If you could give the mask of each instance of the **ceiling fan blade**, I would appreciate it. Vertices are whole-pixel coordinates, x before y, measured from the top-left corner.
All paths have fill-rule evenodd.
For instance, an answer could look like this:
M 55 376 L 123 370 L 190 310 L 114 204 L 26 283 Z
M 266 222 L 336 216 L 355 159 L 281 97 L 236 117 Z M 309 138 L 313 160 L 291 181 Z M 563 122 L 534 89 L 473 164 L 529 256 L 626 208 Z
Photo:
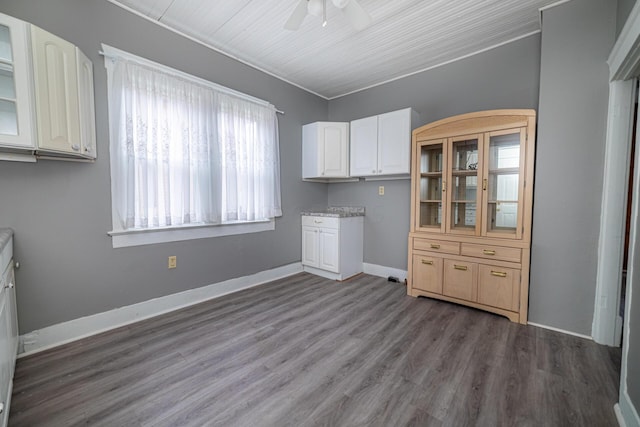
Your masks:
M 355 0 L 350 0 L 342 10 L 347 17 L 351 24 L 355 29 L 359 31 L 367 27 L 372 23 L 372 19 L 368 12 Z
M 296 7 L 287 21 L 284 25 L 285 29 L 294 31 L 299 29 L 303 21 L 307 14 L 307 6 L 308 0 L 300 0 Z

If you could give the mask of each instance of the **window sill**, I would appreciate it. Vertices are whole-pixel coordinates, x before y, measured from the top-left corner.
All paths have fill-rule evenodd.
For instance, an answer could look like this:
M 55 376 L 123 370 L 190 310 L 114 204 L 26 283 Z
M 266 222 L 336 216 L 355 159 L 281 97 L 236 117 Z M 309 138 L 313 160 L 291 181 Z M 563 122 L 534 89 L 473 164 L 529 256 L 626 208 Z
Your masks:
M 112 237 L 112 242 L 113 248 L 148 245 L 171 242 L 243 234 L 274 230 L 275 228 L 275 219 L 270 221 L 217 225 L 206 225 L 175 227 L 170 227 L 158 229 L 118 231 L 113 231 L 106 233 Z

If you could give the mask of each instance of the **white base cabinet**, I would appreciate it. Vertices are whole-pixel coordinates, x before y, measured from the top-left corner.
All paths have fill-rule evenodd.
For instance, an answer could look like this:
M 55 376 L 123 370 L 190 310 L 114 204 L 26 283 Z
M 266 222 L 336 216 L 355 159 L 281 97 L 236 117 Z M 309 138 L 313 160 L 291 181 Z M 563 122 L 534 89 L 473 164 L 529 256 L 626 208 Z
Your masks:
M 343 280 L 362 272 L 363 254 L 363 216 L 341 218 L 318 216 L 302 216 L 302 258 L 303 270 L 335 280 Z
M 8 423 L 9 410 L 12 390 L 13 378 L 18 346 L 18 329 L 15 290 L 15 280 L 13 262 L 11 259 L 12 255 L 12 242 L 10 241 L 0 255 L 0 266 L 3 270 L 3 274 L 0 277 L 0 410 L 0 427 L 6 427 Z M 7 265 L 5 261 L 9 260 Z

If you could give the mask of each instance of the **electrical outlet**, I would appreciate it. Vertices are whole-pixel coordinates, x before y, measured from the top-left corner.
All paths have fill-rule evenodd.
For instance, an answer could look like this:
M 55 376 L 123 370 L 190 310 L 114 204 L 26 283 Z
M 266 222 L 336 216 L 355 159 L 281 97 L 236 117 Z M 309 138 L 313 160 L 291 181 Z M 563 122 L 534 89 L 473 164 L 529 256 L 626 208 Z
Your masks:
M 169 256 L 168 259 L 168 269 L 173 269 L 177 267 L 177 256 Z
M 384 186 L 379 186 L 379 189 L 378 194 L 381 196 L 385 194 L 385 190 Z

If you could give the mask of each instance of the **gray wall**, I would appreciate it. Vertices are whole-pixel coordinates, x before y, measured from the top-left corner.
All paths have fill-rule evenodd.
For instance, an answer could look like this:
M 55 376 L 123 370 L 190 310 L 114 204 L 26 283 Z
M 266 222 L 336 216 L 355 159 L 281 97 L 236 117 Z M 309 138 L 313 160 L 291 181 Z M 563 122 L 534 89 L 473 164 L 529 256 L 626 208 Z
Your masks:
M 617 5 L 616 28 L 616 36 L 619 35 L 628 17 L 636 2 L 636 0 L 618 0 Z
M 326 184 L 302 183 L 301 178 L 301 124 L 326 119 L 328 102 L 168 31 L 121 9 L 104 0 L 22 0 L 0 2 L 0 11 L 35 24 L 79 46 L 94 62 L 98 151 L 96 164 L 85 164 L 45 161 L 34 164 L 0 162 L 0 225 L 15 228 L 15 257 L 22 264 L 17 273 L 20 329 L 23 333 L 68 320 L 300 261 L 300 211 L 313 206 L 325 206 L 327 201 Z M 276 231 L 118 249 L 112 249 L 111 240 L 106 234 L 111 228 L 110 180 L 107 123 L 106 74 L 99 52 L 101 41 L 114 46 L 269 101 L 285 112 L 280 118 L 281 168 L 283 217 L 276 221 Z M 178 255 L 178 269 L 170 271 L 165 267 L 168 255 Z
M 540 88 L 534 205 L 529 321 L 587 335 L 591 334 L 594 303 L 605 140 L 608 99 L 608 68 L 606 61 L 614 43 L 616 12 L 616 0 L 584 0 L 569 2 L 543 12 Z
M 420 113 L 420 122 L 417 126 L 457 114 L 483 110 L 509 108 L 537 108 L 538 94 L 540 43 L 540 35 L 534 35 L 483 53 L 440 67 L 377 87 L 329 101 L 329 119 L 347 121 L 411 106 Z M 330 205 L 354 204 L 366 206 L 364 262 L 407 270 L 407 239 L 409 230 L 410 202 L 410 180 L 330 184 L 328 199 Z M 378 185 L 385 185 L 385 196 L 378 196 Z
M 630 284 L 633 289 L 633 293 L 629 310 L 626 319 L 625 327 L 629 327 L 628 352 L 627 359 L 626 376 L 627 388 L 630 399 L 637 412 L 640 411 L 640 280 L 637 276 L 640 271 L 640 241 L 636 241 L 635 258 L 633 261 L 633 268 L 636 276 L 634 282 Z M 640 218 L 636 218 L 635 228 L 640 231 Z M 630 295 L 631 291 L 629 288 L 626 295 Z M 638 190 L 635 194 L 638 195 Z

